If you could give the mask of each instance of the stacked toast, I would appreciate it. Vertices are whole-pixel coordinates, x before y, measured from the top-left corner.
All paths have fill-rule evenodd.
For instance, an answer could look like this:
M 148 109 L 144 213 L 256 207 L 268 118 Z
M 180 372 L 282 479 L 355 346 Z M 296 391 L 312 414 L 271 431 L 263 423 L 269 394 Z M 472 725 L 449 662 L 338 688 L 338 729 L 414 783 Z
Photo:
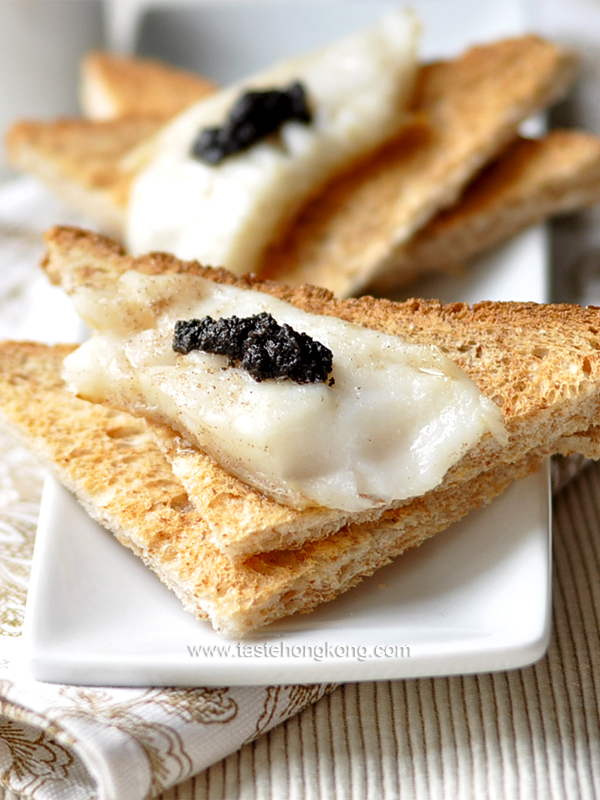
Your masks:
M 349 513 L 315 506 L 300 510 L 281 505 L 232 476 L 168 425 L 74 396 L 62 380 L 62 361 L 76 345 L 48 347 L 37 343 L 8 342 L 1 345 L 0 414 L 7 427 L 20 435 L 85 506 L 89 513 L 141 557 L 179 597 L 186 608 L 227 635 L 239 636 L 289 614 L 308 611 L 342 593 L 407 549 L 420 543 L 504 491 L 510 482 L 535 470 L 549 454 L 579 452 L 598 458 L 600 443 L 596 422 L 600 408 L 600 310 L 581 307 L 489 302 L 473 306 L 414 300 L 399 303 L 367 297 L 341 301 L 325 290 L 241 278 L 163 254 L 131 258 L 116 241 L 80 229 L 58 228 L 47 234 L 48 251 L 44 266 L 50 278 L 75 296 L 79 286 L 113 289 L 122 275 L 132 270 L 147 275 L 196 274 L 215 282 L 275 297 L 311 313 L 336 317 L 419 344 L 441 349 L 500 408 L 508 436 L 504 443 L 487 434 L 446 475 L 441 484 L 424 495 L 366 513 Z
M 328 288 L 343 297 L 367 291 L 385 296 L 428 271 L 455 271 L 520 230 L 553 215 L 592 205 L 600 196 L 600 139 L 577 130 L 555 130 L 534 139 L 518 135 L 523 121 L 563 97 L 577 73 L 574 53 L 531 35 L 474 47 L 452 61 L 423 64 L 417 74 L 409 122 L 391 141 L 341 172 L 302 207 L 295 217 L 266 248 L 256 274 L 292 285 L 310 283 Z M 13 165 L 44 180 L 52 190 L 85 213 L 99 231 L 124 239 L 131 182 L 136 178 L 136 153 L 181 112 L 216 89 L 203 78 L 155 62 L 92 53 L 82 67 L 82 103 L 86 116 L 80 119 L 17 122 L 7 134 L 7 151 Z

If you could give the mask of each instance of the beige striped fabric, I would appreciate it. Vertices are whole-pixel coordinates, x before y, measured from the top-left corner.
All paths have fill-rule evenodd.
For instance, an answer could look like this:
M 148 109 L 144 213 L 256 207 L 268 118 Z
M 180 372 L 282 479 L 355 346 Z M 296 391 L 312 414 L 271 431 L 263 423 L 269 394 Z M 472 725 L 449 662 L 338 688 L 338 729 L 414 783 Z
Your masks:
M 315 798 L 431 800 L 595 800 L 600 797 L 600 465 L 592 465 L 555 496 L 554 515 L 553 633 L 548 655 L 535 666 L 509 672 L 471 676 L 345 685 L 250 745 L 187 782 L 162 795 L 163 800 L 216 800 L 235 798 Z

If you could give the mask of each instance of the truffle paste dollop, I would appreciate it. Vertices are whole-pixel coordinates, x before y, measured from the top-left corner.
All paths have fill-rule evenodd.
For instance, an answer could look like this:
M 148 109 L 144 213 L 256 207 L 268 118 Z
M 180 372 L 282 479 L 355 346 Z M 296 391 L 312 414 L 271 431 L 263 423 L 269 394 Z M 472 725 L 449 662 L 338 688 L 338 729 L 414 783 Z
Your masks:
M 305 333 L 296 331 L 288 324 L 279 325 L 271 314 L 264 312 L 249 317 L 241 318 L 234 316 L 215 320 L 209 315 L 201 319 L 179 320 L 175 324 L 173 347 L 175 351 L 184 354 L 196 350 L 228 356 L 230 366 L 238 366 L 246 370 L 256 381 L 281 378 L 287 378 L 299 384 L 325 382 L 332 369 L 333 354 L 329 349 Z
M 312 118 L 304 86 L 297 80 L 286 89 L 270 89 L 259 91 L 248 91 L 241 95 L 230 111 L 226 121 L 220 126 L 203 128 L 192 146 L 192 155 L 208 164 L 217 164 L 228 156 L 246 149 L 264 137 L 277 131 L 283 123 L 294 120 L 308 125 Z

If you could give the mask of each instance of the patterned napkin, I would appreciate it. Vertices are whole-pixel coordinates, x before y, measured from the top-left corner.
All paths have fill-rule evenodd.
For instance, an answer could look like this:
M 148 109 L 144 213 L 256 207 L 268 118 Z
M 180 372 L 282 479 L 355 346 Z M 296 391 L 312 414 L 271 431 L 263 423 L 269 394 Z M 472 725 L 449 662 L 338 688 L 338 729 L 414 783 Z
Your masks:
M 21 630 L 44 472 L 25 448 L 5 435 L 0 435 L 0 784 L 32 797 L 75 800 L 92 797 L 131 800 L 152 796 L 211 765 L 321 697 L 333 687 L 327 685 L 225 688 L 160 689 L 87 688 L 40 683 L 29 679 L 19 664 Z M 25 179 L 0 187 L 0 337 L 51 341 L 72 341 L 76 323 L 70 304 L 61 291 L 51 288 L 37 266 L 43 250 L 41 233 L 55 222 L 82 224 L 30 180 Z

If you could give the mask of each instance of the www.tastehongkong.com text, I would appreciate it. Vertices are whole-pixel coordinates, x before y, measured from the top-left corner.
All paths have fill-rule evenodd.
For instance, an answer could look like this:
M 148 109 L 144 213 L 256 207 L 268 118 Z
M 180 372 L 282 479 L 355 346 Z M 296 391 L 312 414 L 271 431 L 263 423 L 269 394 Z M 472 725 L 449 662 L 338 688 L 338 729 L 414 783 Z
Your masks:
M 325 642 L 317 645 L 299 644 L 287 644 L 283 642 L 255 643 L 236 642 L 236 643 L 186 645 L 190 657 L 201 658 L 260 659 L 266 658 L 277 659 L 292 659 L 318 661 L 341 659 L 363 661 L 371 659 L 388 659 L 411 658 L 410 647 L 406 645 L 388 644 L 382 645 L 332 644 Z

